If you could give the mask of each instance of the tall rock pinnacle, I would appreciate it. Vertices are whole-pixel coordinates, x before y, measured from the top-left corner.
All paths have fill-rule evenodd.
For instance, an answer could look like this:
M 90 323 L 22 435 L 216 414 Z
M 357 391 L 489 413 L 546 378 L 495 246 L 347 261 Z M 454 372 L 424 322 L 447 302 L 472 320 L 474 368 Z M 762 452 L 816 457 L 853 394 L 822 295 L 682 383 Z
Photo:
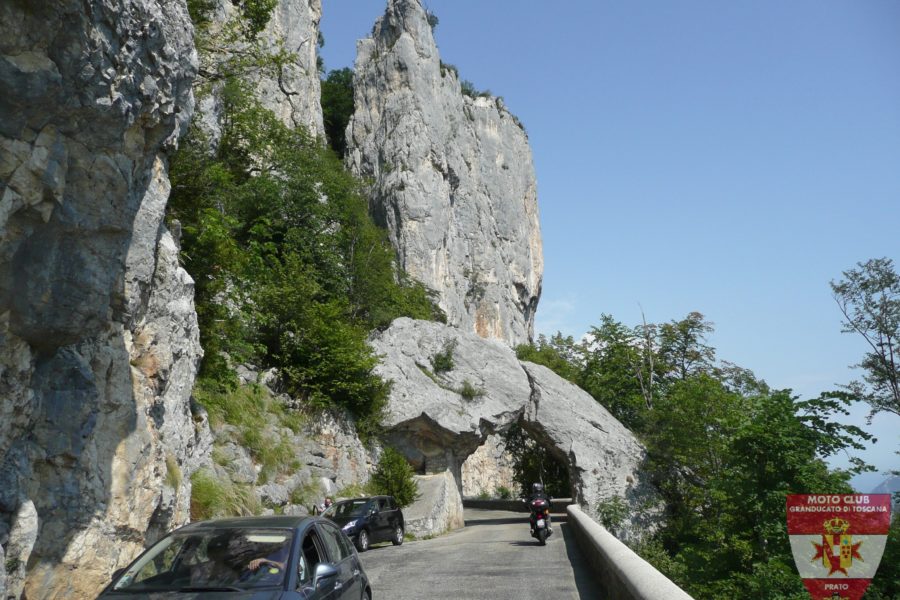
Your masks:
M 373 180 L 372 212 L 388 229 L 403 269 L 435 291 L 450 324 L 514 345 L 529 341 L 533 334 L 534 315 L 540 295 L 543 266 L 535 177 L 527 136 L 518 120 L 506 110 L 501 99 L 489 96 L 473 97 L 463 94 L 456 69 L 441 62 L 426 11 L 419 0 L 389 0 L 385 15 L 376 22 L 372 37 L 359 41 L 355 73 L 355 113 L 348 128 L 349 165 L 356 174 Z

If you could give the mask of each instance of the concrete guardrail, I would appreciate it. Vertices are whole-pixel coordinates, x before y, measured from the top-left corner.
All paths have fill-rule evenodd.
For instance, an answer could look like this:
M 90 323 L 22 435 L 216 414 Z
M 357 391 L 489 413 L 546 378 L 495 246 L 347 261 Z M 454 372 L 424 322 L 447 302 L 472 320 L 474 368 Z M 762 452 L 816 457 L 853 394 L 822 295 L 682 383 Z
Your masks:
M 694 600 L 688 594 L 583 512 L 579 506 L 574 504 L 567 507 L 568 524 L 574 533 L 580 549 L 594 570 L 606 592 L 605 598 L 613 600 Z

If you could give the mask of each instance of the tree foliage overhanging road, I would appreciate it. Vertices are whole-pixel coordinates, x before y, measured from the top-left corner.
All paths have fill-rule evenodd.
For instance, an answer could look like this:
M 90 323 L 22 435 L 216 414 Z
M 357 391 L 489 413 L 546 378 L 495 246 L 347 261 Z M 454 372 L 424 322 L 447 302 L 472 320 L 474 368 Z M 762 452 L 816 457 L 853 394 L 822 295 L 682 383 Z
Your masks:
M 849 476 L 871 468 L 856 460 L 851 470 L 830 470 L 823 459 L 836 454 L 860 449 L 871 436 L 859 428 L 838 423 L 856 397 L 846 391 L 828 392 L 810 400 L 801 400 L 788 390 L 773 390 L 750 371 L 718 358 L 708 339 L 714 327 L 702 314 L 693 311 L 682 320 L 628 327 L 606 314 L 580 343 L 559 333 L 517 349 L 520 358 L 541 363 L 582 387 L 641 437 L 647 447 L 652 475 L 666 502 L 666 525 L 652 538 L 641 541 L 637 551 L 697 598 L 728 599 L 739 597 L 806 598 L 807 594 L 795 569 L 786 531 L 785 498 L 787 493 L 850 492 Z M 896 594 L 897 565 L 882 565 L 882 573 L 866 597 L 889 598 Z M 622 499 L 612 499 L 607 506 L 592 507 L 614 530 Z M 879 326 L 892 323 L 894 333 L 880 332 L 876 349 L 896 339 L 896 320 L 869 318 Z M 866 380 L 877 391 L 885 388 L 890 375 L 873 368 Z M 864 366 L 882 363 L 867 354 Z M 860 285 L 839 290 L 871 289 Z M 889 304 L 878 315 L 896 307 Z M 889 292 L 875 297 L 883 301 Z M 643 507 L 628 506 L 633 512 Z M 884 276 L 880 281 L 896 282 Z

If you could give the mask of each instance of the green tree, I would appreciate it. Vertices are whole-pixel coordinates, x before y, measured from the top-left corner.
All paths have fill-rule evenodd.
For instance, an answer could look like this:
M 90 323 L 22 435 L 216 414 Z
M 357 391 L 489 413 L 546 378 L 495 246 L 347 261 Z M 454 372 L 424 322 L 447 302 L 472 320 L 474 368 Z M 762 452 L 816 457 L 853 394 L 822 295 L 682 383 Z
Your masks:
M 660 325 L 659 330 L 660 358 L 667 366 L 672 377 L 684 380 L 690 375 L 709 370 L 712 366 L 715 358 L 715 350 L 705 343 L 707 336 L 714 331 L 713 324 L 705 320 L 705 316 L 698 312 L 691 312 L 684 319 Z
M 404 508 L 410 505 L 419 497 L 418 486 L 414 476 L 414 471 L 402 454 L 391 447 L 386 447 L 382 455 L 375 472 L 373 473 L 371 485 L 376 494 L 387 495 L 392 495 L 400 507 Z
M 333 150 L 342 158 L 346 152 L 346 139 L 345 132 L 354 110 L 353 72 L 349 67 L 330 71 L 325 79 L 321 83 L 321 100 L 325 130 L 328 141 Z
M 730 599 L 741 589 L 754 589 L 765 597 L 803 597 L 803 588 L 795 572 L 786 529 L 785 500 L 787 493 L 850 492 L 849 472 L 829 470 L 823 458 L 840 451 L 862 448 L 860 441 L 869 437 L 855 427 L 838 425 L 834 417 L 843 412 L 833 399 L 799 401 L 786 390 L 746 397 L 730 390 L 710 375 L 701 373 L 675 384 L 666 399 L 654 408 L 654 434 L 646 438 L 662 493 L 666 497 L 670 518 L 659 537 L 671 557 L 680 564 L 681 582 L 696 597 Z M 753 581 L 765 572 L 773 575 L 764 581 Z
M 867 591 L 865 596 L 867 600 L 895 600 L 900 597 L 900 514 L 895 511 L 893 515 L 884 554 L 879 567 L 870 587 Z
M 652 353 L 652 339 L 646 347 L 642 328 L 631 329 L 604 313 L 600 324 L 589 331 L 584 349 L 583 365 L 576 382 L 626 426 L 637 431 L 643 430 L 648 411 L 652 408 L 653 391 L 656 385 L 653 379 L 653 359 L 646 360 L 645 350 Z
M 338 406 L 353 412 L 363 435 L 375 431 L 390 387 L 372 372 L 378 359 L 365 341 L 368 333 L 402 315 L 426 319 L 440 316 L 424 287 L 398 274 L 386 235 L 369 217 L 361 183 L 345 171 L 337 157 L 304 132 L 285 128 L 270 111 L 262 109 L 240 80 L 230 79 L 222 91 L 224 117 L 221 140 L 212 155 L 202 133 L 194 129 L 172 161 L 169 218 L 183 222 L 182 258 L 196 282 L 196 303 L 205 355 L 200 374 L 204 385 L 222 390 L 234 386 L 233 363 L 248 361 L 263 367 L 278 367 L 288 391 L 313 406 Z
M 543 333 L 539 335 L 537 342 L 519 345 L 516 349 L 516 353 L 519 360 L 527 361 L 546 366 L 560 376 L 574 383 L 578 382 L 582 349 L 580 345 L 576 344 L 572 336 L 563 336 L 559 331 L 548 339 Z
M 900 341 L 900 277 L 895 270 L 892 259 L 880 258 L 857 264 L 857 268 L 845 271 L 843 280 L 830 282 L 834 297 L 844 317 L 843 332 L 857 333 L 864 339 L 869 348 L 857 366 L 864 370 L 863 382 L 855 381 L 848 386 L 850 391 L 868 403 L 871 407 L 870 418 L 879 412 L 889 412 L 900 415 Z

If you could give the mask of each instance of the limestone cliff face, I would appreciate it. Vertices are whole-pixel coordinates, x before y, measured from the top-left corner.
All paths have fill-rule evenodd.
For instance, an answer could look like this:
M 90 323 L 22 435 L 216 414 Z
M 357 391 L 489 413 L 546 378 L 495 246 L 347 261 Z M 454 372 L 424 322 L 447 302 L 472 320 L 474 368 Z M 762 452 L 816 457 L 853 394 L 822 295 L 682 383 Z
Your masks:
M 8 570 L 1 597 L 58 598 L 92 597 L 114 569 L 134 557 L 149 536 L 188 519 L 189 476 L 209 448 L 208 430 L 202 417 L 190 414 L 189 395 L 201 353 L 193 304 L 193 281 L 177 264 L 177 243 L 161 222 L 169 190 L 165 154 L 173 147 L 192 112 L 191 84 L 196 68 L 191 23 L 181 0 L 59 0 L 51 3 L 12 0 L 0 3 L 0 229 L 0 541 Z
M 258 36 L 259 43 L 256 51 L 273 56 L 286 53 L 289 57 L 281 67 L 269 66 L 243 69 L 242 75 L 263 107 L 270 110 L 286 125 L 293 128 L 302 128 L 316 136 L 324 136 L 324 129 L 321 102 L 321 88 L 317 64 L 317 46 L 322 9 L 320 0 L 278 0 L 266 26 Z M 204 36 L 210 42 L 203 45 L 201 60 L 201 74 L 214 80 L 223 63 L 238 54 L 246 53 L 249 45 L 246 41 L 230 42 L 227 31 L 236 15 L 236 9 L 230 0 L 218 0 L 212 15 L 212 23 Z M 220 86 L 214 83 L 205 87 L 198 103 L 198 116 L 214 145 L 219 140 L 222 116 Z
M 355 75 L 355 113 L 348 128 L 349 165 L 359 176 L 373 179 L 372 212 L 388 228 L 402 269 L 439 293 L 439 302 L 451 325 L 514 345 L 532 338 L 534 315 L 540 294 L 543 266 L 534 171 L 528 139 L 518 120 L 504 108 L 501 99 L 489 97 L 470 98 L 462 93 L 456 71 L 442 65 L 425 10 L 419 0 L 389 0 L 386 14 L 376 22 L 372 37 L 359 41 Z
M 268 24 L 262 35 L 270 51 L 275 52 L 281 49 L 293 54 L 293 59 L 278 72 L 257 75 L 257 92 L 264 106 L 276 113 L 286 125 L 296 128 L 302 127 L 316 135 L 324 135 L 324 129 L 321 105 L 321 90 L 317 62 L 317 44 L 319 33 L 319 24 L 322 13 L 321 0 L 280 0 L 276 7 Z

